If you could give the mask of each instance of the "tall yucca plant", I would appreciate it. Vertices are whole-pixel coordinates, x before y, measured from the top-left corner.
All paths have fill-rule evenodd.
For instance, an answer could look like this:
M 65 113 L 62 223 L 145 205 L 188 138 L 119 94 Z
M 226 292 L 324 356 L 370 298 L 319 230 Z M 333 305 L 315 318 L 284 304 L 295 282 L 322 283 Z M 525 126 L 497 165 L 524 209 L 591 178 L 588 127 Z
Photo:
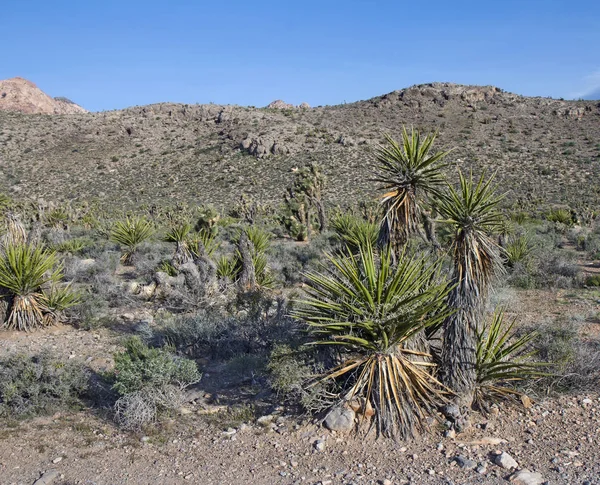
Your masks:
M 124 220 L 116 221 L 113 227 L 110 236 L 112 241 L 124 246 L 124 251 L 120 261 L 124 264 L 131 264 L 139 245 L 148 239 L 152 235 L 153 231 L 152 223 L 143 218 L 133 217 L 128 217 Z
M 549 363 L 532 361 L 532 357 L 536 354 L 535 350 L 528 351 L 528 346 L 537 335 L 533 332 L 518 336 L 514 330 L 515 321 L 505 324 L 503 311 L 497 310 L 488 325 L 480 330 L 477 335 L 477 357 L 476 362 L 477 384 L 473 403 L 480 409 L 487 410 L 489 403 L 499 399 L 521 396 L 520 392 L 510 385 L 511 383 L 548 375 L 542 368 L 547 367 Z
M 307 297 L 299 302 L 299 306 L 293 315 L 307 323 L 314 345 L 334 346 L 339 352 L 340 364 L 327 372 L 320 380 L 334 380 L 342 387 L 338 396 L 342 403 L 361 396 L 374 407 L 377 431 L 387 436 L 410 436 L 423 427 L 423 418 L 444 400 L 443 388 L 433 375 L 434 365 L 426 348 L 418 337 L 422 330 L 443 320 L 449 313 L 443 305 L 449 286 L 436 278 L 439 265 L 427 263 L 424 259 L 401 256 L 397 265 L 393 265 L 392 250 L 388 245 L 379 255 L 369 243 L 360 247 L 358 256 L 349 252 L 336 256 L 328 255 L 329 264 L 322 273 L 314 272 L 307 273 Z
M 380 183 L 381 187 L 385 192 L 380 198 L 384 209 L 384 217 L 381 223 L 379 238 L 380 244 L 384 246 L 390 243 L 398 250 L 407 240 L 410 235 L 418 232 L 425 205 L 430 198 L 438 195 L 444 182 L 443 170 L 447 165 L 441 161 L 450 152 L 440 152 L 432 153 L 432 147 L 437 135 L 433 133 L 423 137 L 419 131 L 413 129 L 410 135 L 404 127 L 401 142 L 396 141 L 389 135 L 385 135 L 387 144 L 378 148 L 376 154 L 378 169 L 375 181 Z
M 443 219 L 452 229 L 451 244 L 451 252 L 453 263 L 453 279 L 454 287 L 448 297 L 448 306 L 455 310 L 444 322 L 444 335 L 442 351 L 442 382 L 459 395 L 461 404 L 471 405 L 476 382 L 476 337 L 484 306 L 493 277 L 502 269 L 502 260 L 499 249 L 492 235 L 502 221 L 502 215 L 497 209 L 502 197 L 496 195 L 492 185 L 493 177 L 486 181 L 483 175 L 474 182 L 472 174 L 467 178 L 459 172 L 459 189 L 448 186 L 448 191 L 440 195 L 435 206 Z
M 43 326 L 48 323 L 44 318 L 44 299 L 42 291 L 42 286 L 50 282 L 56 282 L 60 277 L 60 269 L 54 252 L 27 243 L 10 243 L 5 245 L 0 255 L 0 286 L 9 299 L 8 312 L 4 326 L 10 329 L 28 331 Z

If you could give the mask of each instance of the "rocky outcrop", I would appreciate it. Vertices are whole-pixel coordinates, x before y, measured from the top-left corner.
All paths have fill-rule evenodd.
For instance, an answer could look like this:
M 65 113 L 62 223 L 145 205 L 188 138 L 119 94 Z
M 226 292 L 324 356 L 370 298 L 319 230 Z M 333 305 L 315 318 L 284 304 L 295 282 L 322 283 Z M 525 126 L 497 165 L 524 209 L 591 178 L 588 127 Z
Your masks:
M 88 113 L 85 109 L 68 99 L 63 97 L 53 98 L 49 96 L 41 90 L 32 82 L 19 77 L 15 77 L 7 80 L 0 81 L 0 111 L 20 112 L 27 114 L 73 114 Z

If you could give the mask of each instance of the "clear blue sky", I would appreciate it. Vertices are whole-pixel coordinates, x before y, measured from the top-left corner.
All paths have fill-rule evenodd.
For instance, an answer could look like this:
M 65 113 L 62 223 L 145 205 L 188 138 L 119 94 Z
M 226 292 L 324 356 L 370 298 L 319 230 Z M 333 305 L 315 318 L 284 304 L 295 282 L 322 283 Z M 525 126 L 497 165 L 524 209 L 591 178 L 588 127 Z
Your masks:
M 105 110 L 164 101 L 235 104 L 263 106 L 278 98 L 296 104 L 305 101 L 312 105 L 334 104 L 365 99 L 418 83 L 445 81 L 469 84 L 491 84 L 519 94 L 572 98 L 585 97 L 600 98 L 600 0 L 400 1 L 333 1 L 323 0 L 235 1 L 75 0 L 4 0 L 0 8 L 0 79 L 21 76 L 31 80 L 51 96 L 65 96 L 91 110 Z

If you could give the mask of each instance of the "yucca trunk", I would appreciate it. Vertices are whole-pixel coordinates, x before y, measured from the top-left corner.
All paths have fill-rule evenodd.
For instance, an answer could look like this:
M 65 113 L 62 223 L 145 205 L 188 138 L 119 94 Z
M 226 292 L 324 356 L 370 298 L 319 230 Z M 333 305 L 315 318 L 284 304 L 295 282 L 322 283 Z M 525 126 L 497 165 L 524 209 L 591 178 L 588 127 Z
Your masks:
M 458 284 L 450 293 L 448 299 L 448 307 L 456 311 L 447 318 L 444 324 L 442 353 L 441 358 L 441 382 L 456 394 L 458 404 L 468 407 L 472 404 L 476 383 L 476 345 L 477 326 L 481 316 L 481 307 L 475 295 L 466 290 L 464 285 Z
M 36 328 L 48 325 L 40 308 L 38 299 L 39 295 L 32 294 L 26 295 L 15 295 L 10 303 L 8 316 L 5 323 L 5 327 L 9 329 L 23 331 L 29 331 Z

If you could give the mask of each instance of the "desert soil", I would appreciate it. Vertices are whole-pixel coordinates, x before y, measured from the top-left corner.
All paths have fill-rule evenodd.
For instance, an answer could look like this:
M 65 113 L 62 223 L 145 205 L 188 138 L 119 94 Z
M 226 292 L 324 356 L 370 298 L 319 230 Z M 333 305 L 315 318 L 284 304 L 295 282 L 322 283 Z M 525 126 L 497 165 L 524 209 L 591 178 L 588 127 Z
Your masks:
M 5 423 L 0 433 L 0 485 L 32 484 L 45 475 L 54 485 L 181 484 L 341 484 L 485 484 L 508 483 L 515 471 L 495 464 L 497 453 L 506 452 L 517 462 L 517 470 L 525 469 L 542 474 L 542 481 L 512 483 L 600 484 L 600 395 L 595 393 L 549 397 L 537 396 L 531 406 L 503 403 L 486 417 L 474 412 L 470 430 L 449 437 L 441 425 L 433 424 L 430 431 L 410 441 L 398 442 L 369 435 L 355 437 L 329 432 L 318 424 L 298 417 L 281 407 L 260 408 L 261 419 L 231 427 L 213 416 L 224 406 L 207 398 L 201 383 L 180 415 L 167 420 L 147 435 L 122 431 L 114 425 L 108 410 L 72 411 L 15 423 Z M 106 371 L 113 365 L 110 357 L 118 348 L 122 333 L 107 329 L 88 331 L 62 326 L 27 334 L 2 332 L 0 336 L 0 354 L 16 351 L 37 352 L 47 347 L 60 355 L 85 362 L 96 372 Z M 561 291 L 520 291 L 517 298 L 509 297 L 525 325 L 558 315 L 595 315 L 599 306 L 593 290 Z M 582 321 L 580 331 L 593 334 L 597 324 L 591 319 Z

